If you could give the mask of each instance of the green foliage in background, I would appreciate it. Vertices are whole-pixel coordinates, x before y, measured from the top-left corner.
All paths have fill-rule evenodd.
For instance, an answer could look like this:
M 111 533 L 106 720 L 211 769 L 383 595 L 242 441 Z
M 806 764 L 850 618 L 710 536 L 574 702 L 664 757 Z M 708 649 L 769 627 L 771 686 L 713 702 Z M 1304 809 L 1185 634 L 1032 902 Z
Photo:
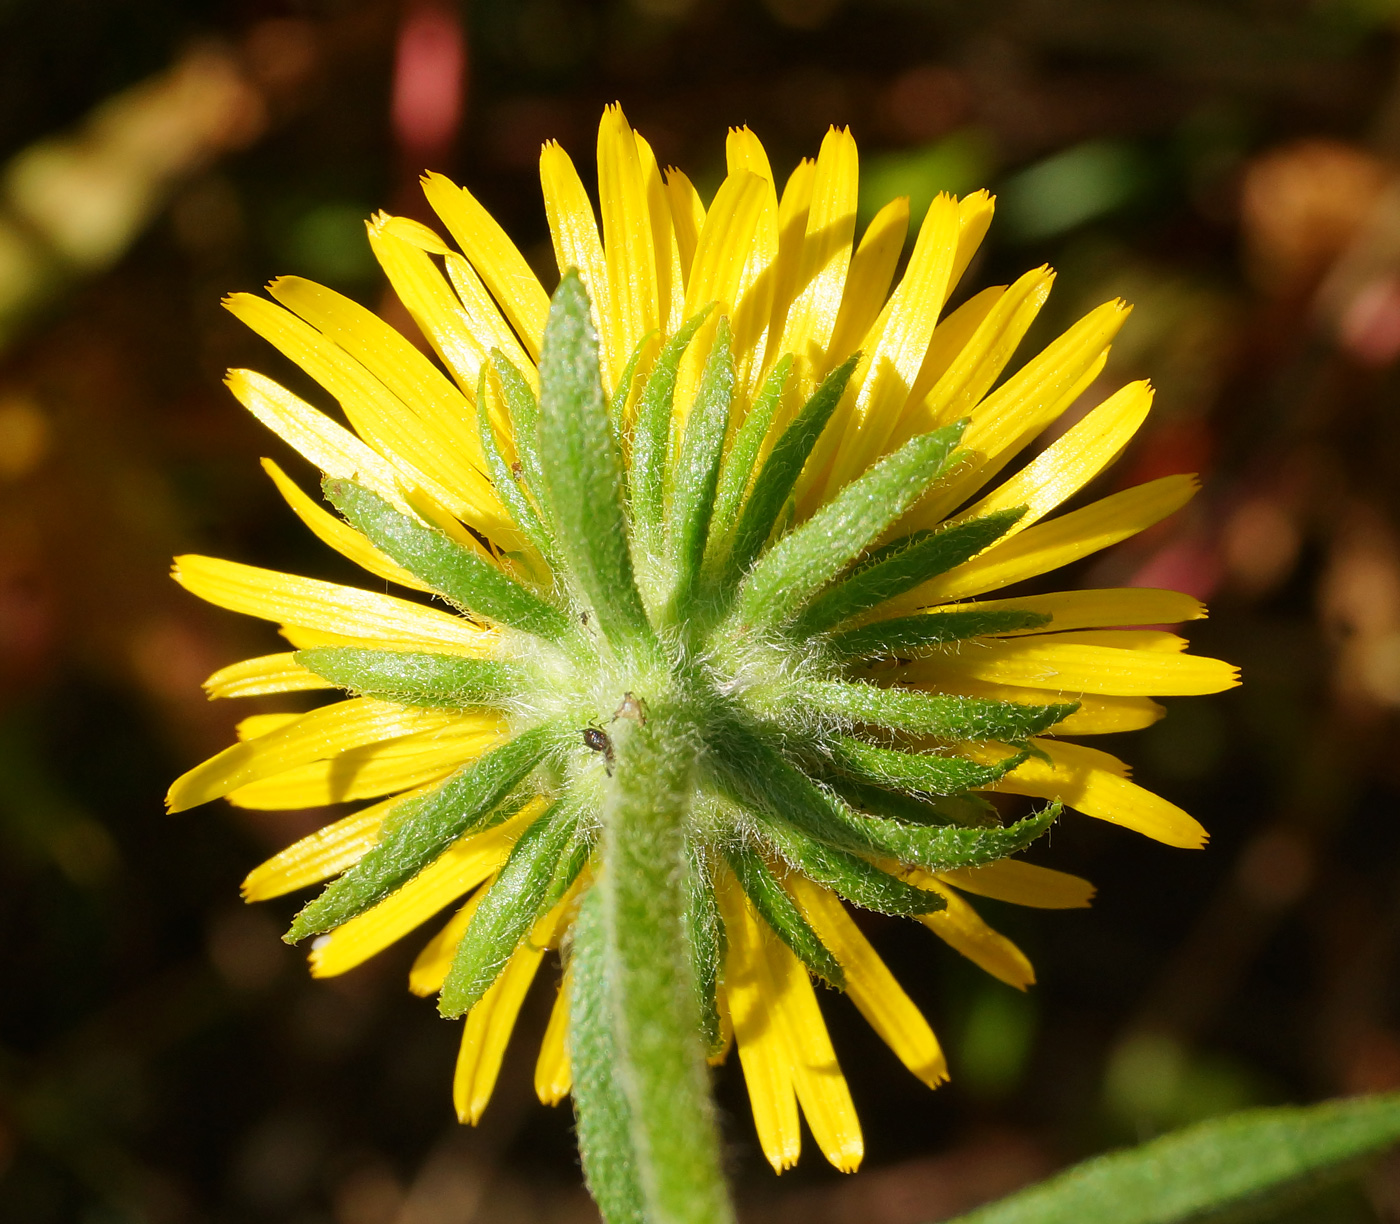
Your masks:
M 1356 1170 L 1357 1164 L 1400 1140 L 1400 1093 L 1328 1102 L 1317 1106 L 1251 1110 L 1201 1124 L 1131 1149 L 1095 1158 L 998 1203 L 959 1218 L 954 1224 L 1183 1224 L 1200 1221 L 1262 1219 Z

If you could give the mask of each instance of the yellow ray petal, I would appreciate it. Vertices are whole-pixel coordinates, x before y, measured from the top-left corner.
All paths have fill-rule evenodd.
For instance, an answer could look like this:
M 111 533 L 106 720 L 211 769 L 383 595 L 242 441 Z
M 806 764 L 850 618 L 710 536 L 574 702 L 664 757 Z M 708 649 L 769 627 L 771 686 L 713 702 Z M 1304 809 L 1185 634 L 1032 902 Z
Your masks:
M 1144 625 L 1169 625 L 1202 618 L 1206 615 L 1205 605 L 1193 597 L 1176 591 L 1139 587 L 1126 587 L 1070 591 L 999 600 L 975 601 L 932 608 L 928 611 L 983 611 L 1024 610 L 1048 615 L 1053 619 L 1040 628 L 1011 630 L 994 636 L 1012 636 L 1104 627 Z
M 301 277 L 282 277 L 268 285 L 270 295 L 352 356 L 429 429 L 434 437 L 459 449 L 479 471 L 484 471 L 484 461 L 476 431 L 471 402 L 427 358 L 394 328 L 354 301 Z M 391 230 L 397 218 L 385 223 Z M 491 343 L 502 342 L 492 335 Z
M 436 256 L 445 256 L 451 252 L 451 248 L 436 231 L 419 221 L 407 217 L 391 215 L 382 211 L 371 218 L 371 224 L 400 238 L 420 250 Z
M 1049 643 L 1088 645 L 1173 654 L 1180 654 L 1186 651 L 1190 644 L 1188 639 L 1166 630 L 1143 628 L 1131 629 L 1100 629 L 1041 634 L 1040 639 Z
M 557 142 L 549 141 L 543 146 L 540 157 L 540 174 L 546 214 L 558 267 L 562 275 L 569 267 L 577 269 L 590 295 L 595 323 L 599 333 L 600 357 L 605 387 L 616 387 L 630 353 L 611 332 L 614 313 L 613 298 L 607 265 L 592 206 L 570 158 Z
M 850 264 L 857 203 L 858 159 L 856 144 L 848 129 L 831 127 L 825 136 L 816 163 L 810 204 L 798 268 L 795 297 L 788 310 L 778 353 L 793 353 L 797 361 L 812 369 L 821 367 L 841 308 Z
M 839 310 L 826 355 L 816 373 L 820 378 L 855 351 L 874 323 L 887 296 L 907 236 L 909 217 L 908 197 L 899 197 L 884 206 L 869 224 L 851 261 Z
M 299 840 L 253 869 L 244 879 L 241 888 L 244 899 L 250 902 L 270 899 L 322 881 L 339 874 L 355 864 L 375 843 L 384 818 L 390 810 L 413 795 L 399 795 L 351 814 Z
M 987 190 L 981 189 L 959 200 L 959 225 L 956 254 L 953 271 L 952 284 L 956 286 L 969 265 L 990 227 L 994 215 L 995 199 Z
M 203 686 L 210 699 L 263 695 L 293 691 L 330 689 L 336 687 L 295 662 L 291 651 L 244 660 L 219 669 L 204 682 Z
M 1096 891 L 1093 883 L 1076 876 L 1015 859 L 1003 859 L 978 867 L 948 870 L 937 873 L 939 879 L 963 891 L 1024 906 L 1047 909 L 1088 908 Z
M 779 1022 L 775 1007 L 776 992 L 763 945 L 764 934 L 733 877 L 721 871 L 716 880 L 716 894 L 728 939 L 723 978 L 728 1013 L 732 1022 L 757 1133 L 764 1154 L 777 1173 L 794 1166 L 800 1153 L 801 1135 L 792 1061 L 783 1025 Z
M 491 652 L 498 635 L 463 617 L 390 596 L 219 559 L 189 554 L 177 557 L 172 577 L 194 595 L 232 611 L 349 638 L 356 638 L 404 650 L 420 649 L 480 657 Z
M 310 325 L 274 303 L 249 294 L 233 294 L 224 301 L 227 309 L 308 373 L 337 399 L 356 432 L 391 462 L 407 486 L 420 487 L 449 510 L 488 534 L 517 536 L 484 473 L 469 460 L 473 452 L 463 440 L 463 431 L 445 431 L 413 412 L 360 363 Z M 377 247 L 392 248 L 422 260 L 431 276 L 442 279 L 425 254 L 396 239 L 381 235 L 373 240 Z M 410 310 L 414 311 L 414 296 L 406 285 L 396 285 Z M 391 258 L 386 271 L 396 266 Z
M 956 518 L 957 522 L 1024 505 L 1027 510 L 1003 538 L 1007 538 L 1032 525 L 1079 491 L 1118 457 L 1147 416 L 1154 395 L 1149 384 L 1144 381 L 1126 385 L 1096 408 L 1015 475 Z
M 665 174 L 665 183 L 684 281 L 688 283 L 699 238 L 705 222 L 706 210 L 690 180 L 678 169 L 669 166 Z
M 263 467 L 293 511 L 319 539 L 373 575 L 422 592 L 431 593 L 431 589 L 373 545 L 366 537 L 342 520 L 330 514 L 314 502 L 272 460 L 265 458 L 261 461 Z
M 975 741 L 970 740 L 959 742 L 958 751 L 969 758 L 979 762 L 998 761 L 1005 758 L 1008 746 L 1003 742 L 988 740 Z M 1132 770 L 1126 763 L 1102 750 L 1070 744 L 1071 748 L 1082 748 L 1095 767 L 1120 778 L 1129 778 Z
M 1194 849 L 1204 846 L 1208 835 L 1201 825 L 1184 811 L 1126 778 L 1126 767 L 1110 755 L 1081 745 L 1038 739 L 1034 743 L 1050 757 L 1051 764 L 1033 757 L 988 789 L 1061 801 L 1086 815 L 1128 828 L 1169 845 Z
M 498 347 L 534 386 L 537 378 L 534 365 L 470 263 L 443 243 L 436 233 L 412 219 L 379 213 L 369 226 L 370 243 L 393 288 L 421 331 L 454 376 L 460 394 L 470 403 L 480 367 L 490 349 Z M 460 428 L 470 432 L 473 416 L 467 411 L 460 414 Z M 467 452 L 477 466 L 483 464 L 479 448 L 473 447 Z M 447 279 L 429 256 L 442 257 Z
M 556 1105 L 568 1096 L 572 1087 L 571 1067 L 568 1047 L 569 1017 L 569 1002 L 571 975 L 566 971 L 556 995 L 535 1067 L 534 1084 L 538 1099 L 545 1105 Z
M 258 373 L 246 370 L 231 370 L 225 382 L 237 399 L 260 421 L 327 475 L 339 479 L 352 479 L 389 501 L 403 513 L 411 511 L 399 488 L 398 475 L 393 466 L 353 434 L 278 384 Z
M 681 357 L 675 385 L 672 427 L 677 439 L 681 438 L 721 316 L 730 318 L 731 345 L 740 386 L 757 367 L 756 350 L 766 326 L 771 303 L 772 281 L 767 271 L 776 251 L 776 217 L 772 183 L 742 169 L 722 182 L 706 218 L 687 283 L 684 313 L 687 319 L 712 302 L 717 304 Z
M 687 285 L 685 316 L 690 317 L 711 302 L 717 303 L 714 313 L 708 318 L 684 354 L 677 376 L 675 396 L 675 426 L 682 429 L 720 316 L 730 317 L 736 374 L 742 386 L 747 380 L 769 318 L 773 285 L 768 270 L 777 252 L 776 198 L 771 182 L 743 169 L 728 176 L 718 191 L 704 222 Z
M 476 1125 L 488 1104 L 518 1012 L 546 949 L 553 941 L 574 905 L 577 884 L 549 913 L 541 917 L 513 954 L 505 969 L 479 1002 L 468 1013 L 454 1079 L 454 1103 L 460 1121 Z
M 469 321 L 471 332 L 487 351 L 496 348 L 518 369 L 532 389 L 538 390 L 538 375 L 536 366 L 499 310 L 476 271 L 466 259 L 457 253 L 449 251 L 444 257 L 444 265 L 451 285 Z
M 684 314 L 689 318 L 710 302 L 718 302 L 717 313 L 731 316 L 745 284 L 745 270 L 771 185 L 747 170 L 726 178 L 716 195 L 700 232 L 687 286 Z
M 1084 507 L 1043 522 L 1000 544 L 881 607 L 886 613 L 943 603 L 996 589 L 1054 570 L 1141 532 L 1183 507 L 1197 492 L 1199 484 L 1192 474 L 1165 477 L 1124 490 Z
M 425 227 L 408 219 L 378 214 L 369 228 L 370 244 L 401 302 L 456 380 L 463 401 L 441 429 L 437 417 L 426 419 L 422 432 L 442 445 L 448 432 L 460 435 L 459 451 L 415 453 L 416 469 L 430 473 L 432 480 L 409 480 L 418 496 L 410 498 L 418 512 L 464 544 L 472 539 L 421 503 L 429 497 L 457 517 L 470 522 L 512 551 L 525 547 L 523 539 L 501 508 L 488 479 L 471 408 L 480 369 L 490 349 L 497 346 L 533 386 L 537 381 L 536 371 L 469 264 Z M 452 280 L 451 287 L 428 255 L 442 254 Z
M 926 399 L 936 387 L 941 391 L 950 384 L 962 387 L 968 380 L 968 374 L 988 357 L 987 336 L 999 334 L 1004 328 L 995 326 L 995 320 L 1009 318 L 1014 311 L 1008 309 L 1008 298 L 1013 308 L 1017 297 L 1011 286 L 992 286 L 979 291 L 941 320 L 935 328 L 900 421 L 891 437 L 893 442 L 897 433 L 919 433 L 910 423 L 918 419 L 925 431 L 935 417 Z M 1017 284 L 1030 283 L 1035 273 L 1024 275 Z M 956 364 L 964 373 L 949 372 Z
M 609 326 L 614 330 L 618 351 L 629 356 L 642 338 L 660 325 L 656 255 L 644 176 L 636 140 L 619 104 L 606 107 L 598 130 L 597 149 L 598 187 L 605 257 L 611 294 Z
M 857 387 L 853 396 L 849 393 L 824 435 L 831 458 L 821 497 L 822 501 L 868 468 L 884 451 L 921 368 L 938 317 L 951 289 L 957 246 L 959 211 L 956 199 L 941 193 L 930 205 L 903 278 L 877 320 L 864 346 L 865 354 L 852 381 Z M 815 502 L 816 484 L 807 502 Z
M 487 1107 L 521 1006 L 544 955 L 543 949 L 526 942 L 517 949 L 498 978 L 467 1015 L 454 1076 L 453 1101 L 459 1122 L 476 1125 Z
M 771 182 L 775 182 L 769 158 L 760 140 L 747 126 L 729 129 L 726 136 L 726 172 L 731 175 L 745 170 Z
M 286 726 L 298 720 L 303 715 L 296 712 L 275 712 L 248 716 L 239 721 L 235 727 L 236 738 L 242 743 Z
M 1053 734 L 1075 736 L 1119 733 L 1144 729 L 1158 722 L 1166 713 L 1165 707 L 1147 697 L 1098 697 L 1076 696 L 1081 706 L 1076 712 L 1054 726 Z
M 970 422 L 960 443 L 966 457 L 962 466 L 939 486 L 906 521 L 922 525 L 935 523 L 982 487 L 1077 399 L 1101 370 L 1111 341 L 1131 310 L 1119 300 L 1095 308 L 967 413 Z
M 367 227 L 371 248 L 396 294 L 465 395 L 470 396 L 475 389 L 477 372 L 488 351 L 482 337 L 476 335 L 461 304 L 430 256 L 429 249 L 447 250 L 429 230 L 430 242 L 425 243 L 421 228 L 406 226 L 403 219 L 377 213 Z
M 282 624 L 277 630 L 297 651 L 322 647 L 350 647 L 364 649 L 379 649 L 387 651 L 412 652 L 419 651 L 421 647 L 399 641 L 383 640 L 311 629 L 301 626 Z M 459 650 L 451 653 L 463 653 Z
M 366 744 L 447 725 L 457 716 L 441 711 L 422 710 L 367 698 L 355 698 L 317 709 L 254 739 L 234 745 L 182 775 L 173 783 L 166 798 L 170 812 L 183 811 L 223 795 L 256 780 Z
M 664 336 L 671 334 L 681 325 L 684 300 L 684 275 L 678 242 L 672 218 L 670 198 L 654 152 L 648 142 L 638 133 L 633 133 L 642 174 L 654 251 L 654 263 L 656 275 L 659 325 Z
M 774 265 L 779 251 L 778 198 L 768 157 L 757 137 L 747 127 L 730 130 L 726 144 L 728 175 L 751 173 L 764 183 L 763 204 L 738 284 L 732 296 L 732 341 L 738 386 L 755 392 L 764 369 L 763 354 L 767 341 L 774 294 Z M 695 371 L 682 370 L 686 380 L 678 382 L 678 392 L 683 388 L 688 402 L 691 379 L 698 374 L 699 351 L 695 351 Z
M 914 436 L 972 414 L 1011 359 L 1048 297 L 1055 274 L 1045 267 L 1028 272 L 1006 289 L 977 295 L 941 324 L 934 334 L 925 362 L 886 449 L 896 447 Z M 985 313 L 979 322 L 976 315 L 985 308 Z
M 422 225 L 379 214 L 369 228 L 370 243 L 396 294 L 459 384 L 464 404 L 474 400 L 477 375 L 490 347 L 500 347 L 532 382 L 535 371 L 469 266 Z M 395 442 L 393 449 L 405 479 L 405 495 L 417 513 L 463 544 L 474 548 L 478 542 L 456 520 L 466 521 L 510 552 L 529 548 L 501 504 L 488 477 L 471 410 L 459 405 L 460 418 L 451 411 L 418 418 L 422 422 L 408 446 Z M 431 251 L 443 250 L 457 290 L 450 288 L 422 245 Z M 363 434 L 366 427 L 382 428 L 382 421 L 351 420 Z
M 1022 951 L 1011 941 L 989 926 L 955 890 L 944 885 L 932 874 L 917 868 L 905 873 L 907 879 L 918 887 L 937 892 L 945 898 L 946 909 L 918 916 L 919 920 L 949 945 L 994 977 L 1022 991 L 1036 982 L 1033 967 Z
M 514 844 L 531 819 L 522 812 L 492 829 L 460 839 L 411 879 L 383 901 L 316 940 L 309 958 L 313 977 L 334 977 L 354 968 L 426 922 L 446 906 L 493 875 L 507 859 Z
M 421 179 L 426 198 L 498 303 L 533 360 L 538 361 L 548 307 L 548 296 L 518 249 L 495 219 L 470 193 L 441 174 L 429 172 Z
M 480 723 L 452 726 L 344 751 L 331 758 L 303 765 L 236 789 L 225 797 L 235 806 L 258 810 L 282 810 L 315 807 L 376 797 L 442 780 L 502 741 L 507 733 L 504 724 L 485 718 Z
M 1083 693 L 1116 696 L 1179 696 L 1219 692 L 1238 685 L 1238 669 L 1220 660 L 1178 653 L 1170 649 L 1148 648 L 1119 639 L 1102 639 L 1106 645 L 1059 640 L 1070 635 L 1040 635 L 1015 638 L 989 639 L 957 644 L 963 648 L 931 655 L 909 664 L 908 673 L 917 683 L 937 689 L 942 676 L 964 676 L 977 680 L 1074 695 Z M 1078 637 L 1115 631 L 1087 631 Z
M 803 158 L 790 174 L 779 199 L 777 218 L 778 244 L 772 274 L 774 287 L 769 328 L 769 343 L 764 362 L 766 368 L 771 368 L 782 355 L 779 342 L 784 332 L 787 313 L 799 289 L 799 274 L 815 177 L 815 160 Z M 779 427 L 786 423 L 785 417 L 777 422 Z
M 782 1018 L 793 1063 L 793 1081 L 802 1110 L 818 1145 L 829 1162 L 842 1172 L 853 1172 L 859 1167 L 864 1153 L 862 1133 L 846 1080 L 838 1064 L 807 970 L 785 943 L 770 937 L 763 944 L 775 993 L 769 1004 Z
M 946 1060 L 932 1029 L 853 921 L 838 898 L 806 877 L 795 873 L 788 876 L 785 882 L 816 934 L 844 969 L 846 994 L 903 1064 L 928 1087 L 935 1088 L 947 1079 Z
M 415 995 L 426 997 L 440 990 L 450 969 L 456 950 L 478 906 L 487 894 L 496 877 L 492 876 L 485 881 L 434 936 L 416 957 L 409 976 L 409 989 Z

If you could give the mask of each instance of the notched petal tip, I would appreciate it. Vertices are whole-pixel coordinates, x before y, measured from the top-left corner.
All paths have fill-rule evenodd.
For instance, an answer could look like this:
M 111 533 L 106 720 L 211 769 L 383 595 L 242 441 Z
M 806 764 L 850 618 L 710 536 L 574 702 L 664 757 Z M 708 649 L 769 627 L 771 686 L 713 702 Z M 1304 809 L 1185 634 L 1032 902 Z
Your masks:
M 226 294 L 220 300 L 220 306 L 239 317 L 239 311 L 247 304 L 259 304 L 263 301 L 257 295 L 244 291 L 239 291 Z

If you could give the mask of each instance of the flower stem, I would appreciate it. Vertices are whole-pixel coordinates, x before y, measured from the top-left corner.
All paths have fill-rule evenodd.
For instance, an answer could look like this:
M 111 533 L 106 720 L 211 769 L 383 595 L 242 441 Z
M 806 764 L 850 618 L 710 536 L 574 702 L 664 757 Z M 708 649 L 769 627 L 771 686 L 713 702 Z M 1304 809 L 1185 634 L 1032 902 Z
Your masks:
M 734 1218 L 723 1181 L 685 926 L 687 870 L 685 823 L 693 790 L 697 745 L 696 730 L 683 704 L 653 698 L 645 722 L 620 720 L 615 733 L 616 767 L 604 813 L 603 862 L 600 884 L 618 1072 L 630 1115 L 632 1138 L 646 1218 L 651 1224 L 725 1224 Z
M 569 973 L 570 1007 L 570 1059 L 573 1071 L 573 1093 L 579 1150 L 586 1183 L 606 1224 L 645 1224 L 632 1140 L 629 1109 L 616 1075 L 618 1060 L 607 989 L 606 948 L 599 889 L 585 893 L 573 930 Z

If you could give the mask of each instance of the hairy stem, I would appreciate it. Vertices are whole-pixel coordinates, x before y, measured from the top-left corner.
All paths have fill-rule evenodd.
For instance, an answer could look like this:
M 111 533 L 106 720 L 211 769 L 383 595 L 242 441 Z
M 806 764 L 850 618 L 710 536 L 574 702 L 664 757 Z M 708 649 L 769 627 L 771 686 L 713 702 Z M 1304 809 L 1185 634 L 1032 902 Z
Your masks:
M 694 784 L 698 736 L 685 709 L 667 699 L 652 699 L 645 722 L 621 720 L 615 733 L 616 767 L 604 812 L 603 863 L 600 885 L 619 1076 L 628 1106 L 640 1185 L 649 1224 L 723 1224 L 734 1219 L 722 1176 L 685 924 L 688 867 L 685 844 L 685 822 Z
M 578 1144 L 586 1182 L 606 1224 L 645 1224 L 632 1141 L 629 1109 L 616 1075 L 618 1059 L 608 1000 L 607 950 L 602 919 L 600 890 L 591 888 L 584 898 L 573 929 L 570 965 L 570 1044 Z

